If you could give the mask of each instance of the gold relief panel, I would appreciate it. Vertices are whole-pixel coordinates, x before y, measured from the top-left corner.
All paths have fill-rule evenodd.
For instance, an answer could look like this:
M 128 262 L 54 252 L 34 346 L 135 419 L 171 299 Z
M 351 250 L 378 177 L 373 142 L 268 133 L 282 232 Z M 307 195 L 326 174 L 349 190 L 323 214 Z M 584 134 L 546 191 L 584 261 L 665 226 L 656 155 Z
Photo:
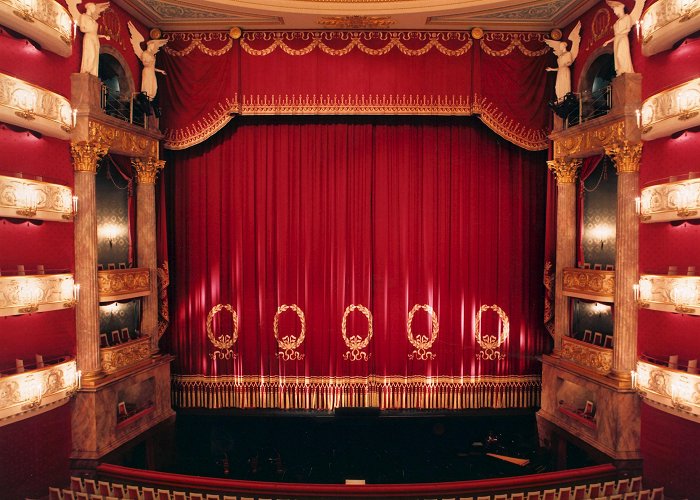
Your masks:
M 150 336 L 144 336 L 144 337 L 111 347 L 100 349 L 101 365 L 104 372 L 109 374 L 131 367 L 150 358 Z
M 695 0 L 659 0 L 647 8 L 640 21 L 643 55 L 650 56 L 672 47 L 674 43 L 692 34 L 700 29 L 700 3 Z
M 352 15 L 348 16 L 336 16 L 322 17 L 316 23 L 327 28 L 338 29 L 379 29 L 388 28 L 394 25 L 397 21 L 389 16 L 375 16 Z
M 598 301 L 611 302 L 613 301 L 615 285 L 615 271 L 608 271 L 572 268 L 565 268 L 563 271 L 563 294 L 566 296 Z
M 0 217 L 23 218 L 30 218 L 51 221 L 72 221 L 74 214 L 74 199 L 71 189 L 66 186 L 34 180 L 0 175 Z
M 150 295 L 150 273 L 148 268 L 136 268 L 134 269 L 102 270 L 98 272 L 98 277 L 99 301 L 104 302 L 113 301 L 145 296 Z
M 562 337 L 561 358 L 575 363 L 579 365 L 597 372 L 603 374 L 609 373 L 612 367 L 612 349 L 608 349 L 584 342 L 568 337 Z
M 676 132 L 695 127 L 700 125 L 700 77 L 677 86 L 667 89 L 652 96 L 644 101 L 641 111 L 641 128 L 643 140 L 651 140 L 662 137 L 666 137 Z
M 91 119 L 88 125 L 88 137 L 89 141 L 98 142 L 109 145 L 109 151 L 115 153 L 135 157 L 148 157 L 157 158 L 158 154 L 158 141 L 151 137 L 102 122 L 98 122 Z M 125 127 L 133 127 L 130 125 L 125 123 Z
M 688 179 L 649 186 L 642 189 L 639 207 L 641 221 L 650 223 L 692 219 L 700 217 L 700 178 L 696 178 L 689 175 Z
M 637 368 L 633 376 L 633 381 L 640 396 L 648 403 L 662 410 L 690 420 L 700 420 L 700 375 L 686 371 L 673 369 L 640 359 L 637 363 Z
M 0 0 L 0 25 L 10 28 L 39 43 L 41 47 L 64 57 L 69 57 L 72 53 L 73 34 L 72 29 L 72 20 L 67 9 L 55 0 Z
M 554 141 L 554 155 L 555 159 L 560 159 L 566 157 L 576 157 L 581 158 L 601 153 L 606 146 L 616 143 L 620 143 L 626 140 L 628 131 L 626 121 L 622 119 L 611 123 L 607 123 L 591 128 L 586 128 L 586 124 L 576 127 L 575 131 L 569 130 L 557 134 L 553 134 L 552 138 Z
M 78 285 L 75 285 L 71 274 L 51 274 L 47 275 L 5 276 L 0 276 L 0 316 L 20 315 L 74 307 L 78 298 Z
M 696 276 L 670 275 L 659 275 L 643 274 L 635 288 L 635 294 L 639 307 L 654 310 L 693 315 L 700 315 L 700 277 Z
M 0 121 L 38 132 L 42 134 L 61 139 L 69 139 L 73 124 L 72 109 L 69 100 L 58 94 L 6 74 L 0 73 Z

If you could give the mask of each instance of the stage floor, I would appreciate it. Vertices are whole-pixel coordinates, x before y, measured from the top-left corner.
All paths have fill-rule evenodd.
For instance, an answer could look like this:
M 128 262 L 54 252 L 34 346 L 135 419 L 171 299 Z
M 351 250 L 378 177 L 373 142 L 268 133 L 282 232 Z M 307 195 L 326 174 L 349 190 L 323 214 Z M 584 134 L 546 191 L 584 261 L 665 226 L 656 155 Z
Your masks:
M 424 411 L 378 412 L 339 409 L 336 413 L 261 411 L 179 411 L 175 424 L 163 427 L 138 443 L 127 446 L 106 457 L 105 462 L 134 467 L 201 476 L 264 481 L 310 483 L 342 483 L 349 479 L 365 480 L 368 484 L 439 482 L 505 477 L 553 470 L 555 459 L 548 451 L 539 448 L 534 411 L 514 410 L 484 410 L 464 412 L 432 412 Z M 530 460 L 526 466 L 520 466 L 486 455 L 490 453 Z M 593 464 L 582 455 L 578 464 L 568 463 L 569 467 Z

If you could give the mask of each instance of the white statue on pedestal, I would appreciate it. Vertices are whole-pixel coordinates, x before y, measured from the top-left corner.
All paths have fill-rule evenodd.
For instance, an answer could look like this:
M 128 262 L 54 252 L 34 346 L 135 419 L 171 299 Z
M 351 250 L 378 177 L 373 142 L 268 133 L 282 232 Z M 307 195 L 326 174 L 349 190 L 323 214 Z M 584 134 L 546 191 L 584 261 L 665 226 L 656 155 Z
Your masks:
M 84 36 L 80 73 L 88 73 L 98 77 L 100 45 L 99 37 L 109 40 L 109 36 L 98 34 L 98 25 L 97 21 L 103 12 L 110 7 L 110 2 L 96 3 L 85 3 L 85 13 L 80 13 L 77 6 L 82 0 L 67 0 L 68 8 L 74 22 L 80 29 Z
M 136 55 L 141 61 L 143 65 L 142 73 L 141 90 L 150 100 L 154 99 L 157 93 L 157 85 L 156 72 L 166 75 L 165 71 L 155 68 L 156 59 L 156 55 L 160 48 L 169 42 L 167 39 L 153 39 L 148 41 L 146 45 L 146 50 L 142 50 L 141 44 L 146 40 L 136 28 L 130 20 L 128 26 L 130 33 L 130 38 L 133 49 Z
M 628 14 L 625 13 L 625 5 L 618 1 L 606 0 L 606 2 L 618 18 L 614 25 L 614 38 L 605 42 L 604 46 L 614 41 L 614 59 L 616 74 L 618 76 L 625 73 L 634 73 L 630 51 L 629 38 L 628 36 L 631 29 L 640 19 L 645 0 L 635 0 L 635 5 L 632 11 Z
M 556 71 L 557 75 L 555 85 L 555 92 L 557 99 L 561 99 L 572 90 L 571 82 L 570 67 L 573 63 L 578 55 L 581 36 L 580 37 L 581 22 L 579 21 L 572 30 L 568 37 L 571 42 L 571 50 L 567 50 L 568 44 L 566 41 L 561 41 L 545 39 L 545 43 L 550 46 L 557 57 L 557 68 L 547 67 L 546 71 Z

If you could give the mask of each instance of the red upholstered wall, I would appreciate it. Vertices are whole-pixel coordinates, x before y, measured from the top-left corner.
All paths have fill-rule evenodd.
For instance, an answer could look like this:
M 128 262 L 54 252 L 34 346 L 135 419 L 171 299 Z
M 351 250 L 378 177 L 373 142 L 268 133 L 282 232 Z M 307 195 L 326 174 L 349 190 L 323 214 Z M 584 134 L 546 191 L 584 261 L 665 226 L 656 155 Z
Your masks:
M 45 496 L 49 485 L 59 486 L 67 480 L 71 441 L 70 404 L 25 420 L 0 427 L 0 497 L 9 499 Z M 18 264 L 23 264 L 28 274 L 33 273 L 39 263 L 44 265 L 47 272 L 62 270 L 74 271 L 73 223 L 46 222 L 42 223 L 18 222 L 0 218 L 0 270 L 3 274 L 14 273 Z M 75 320 L 74 309 L 0 318 L 0 370 L 12 369 L 17 358 L 33 363 L 35 353 L 42 354 L 45 359 L 66 354 L 75 355 Z M 73 171 L 68 141 L 41 136 L 0 122 L 0 174 L 13 175 L 21 171 L 25 177 L 41 177 L 46 181 L 73 186 Z M 70 98 L 71 92 L 70 74 L 79 71 L 82 35 L 78 34 L 72 57 L 65 58 L 37 47 L 25 38 L 0 26 L 0 72 L 19 78 Z M 105 42 L 121 52 L 136 80 L 135 88 L 140 88 L 140 65 L 131 48 L 126 25 L 127 15 L 113 4 L 108 16 L 111 41 Z M 136 23 L 145 35 L 147 29 Z
M 700 464 L 696 449 L 687 444 L 700 442 L 700 424 L 688 421 L 642 404 L 642 425 L 641 446 L 644 459 L 644 478 L 650 485 L 666 487 L 666 494 L 675 497 L 696 498 L 700 482 L 697 474 Z M 689 265 L 700 269 L 700 222 L 693 221 L 681 224 L 657 223 L 640 225 L 640 273 L 666 273 L 671 265 L 677 266 L 679 274 L 685 274 Z M 661 358 L 677 353 L 683 362 L 700 356 L 700 317 L 643 310 L 639 314 L 638 337 L 638 352 Z M 643 57 L 638 37 L 630 34 L 632 57 L 635 71 L 642 74 L 642 100 L 664 89 L 698 77 L 700 65 L 700 39 L 697 35 L 683 40 L 674 48 L 650 57 Z M 700 155 L 700 130 L 687 130 L 677 136 L 645 142 L 640 169 L 640 188 L 666 177 L 686 174 L 700 169 L 697 159 Z M 575 89 L 589 57 L 595 56 L 599 47 L 612 36 L 612 27 L 604 29 L 600 21 L 605 18 L 604 10 L 609 9 L 604 2 L 599 2 L 582 17 L 583 33 L 580 52 L 572 74 Z M 626 0 L 627 12 L 634 5 L 633 0 Z M 611 23 L 617 19 L 610 10 Z M 646 9 L 656 1 L 647 1 Z M 563 31 L 566 35 L 573 24 Z M 596 41 L 596 33 L 602 33 Z

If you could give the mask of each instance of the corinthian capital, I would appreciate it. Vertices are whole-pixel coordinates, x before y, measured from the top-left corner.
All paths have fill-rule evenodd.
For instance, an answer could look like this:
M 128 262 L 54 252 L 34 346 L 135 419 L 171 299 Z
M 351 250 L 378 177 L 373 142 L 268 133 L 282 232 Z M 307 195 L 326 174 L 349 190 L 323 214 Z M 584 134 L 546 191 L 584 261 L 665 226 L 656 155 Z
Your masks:
M 553 160 L 547 161 L 548 167 L 555 175 L 558 184 L 570 183 L 574 183 L 575 181 L 578 170 L 581 166 L 582 160 L 578 159 L 557 159 Z
M 160 160 L 150 157 L 145 159 L 141 158 L 131 158 L 132 165 L 136 173 L 137 184 L 147 184 L 154 185 L 159 170 L 164 168 L 165 164 L 165 160 Z
M 99 160 L 108 152 L 109 146 L 101 141 L 79 141 L 81 142 L 71 144 L 71 152 L 75 171 L 96 173 Z
M 620 143 L 616 143 L 605 147 L 605 154 L 611 158 L 614 162 L 618 173 L 638 172 L 641 156 L 643 144 L 641 143 L 632 143 L 625 141 Z

